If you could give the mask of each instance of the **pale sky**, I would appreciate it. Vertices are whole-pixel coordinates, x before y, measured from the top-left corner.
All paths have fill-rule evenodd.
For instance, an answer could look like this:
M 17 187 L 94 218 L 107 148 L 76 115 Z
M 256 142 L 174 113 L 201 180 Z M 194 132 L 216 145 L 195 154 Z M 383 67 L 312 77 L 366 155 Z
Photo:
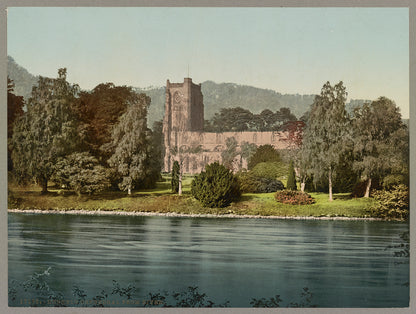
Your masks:
M 318 94 L 326 80 L 334 84 L 342 80 L 347 89 L 349 98 L 374 100 L 380 96 L 385 96 L 395 101 L 400 108 L 404 118 L 409 118 L 409 10 L 405 8 L 41 8 L 8 8 L 8 54 L 32 74 L 56 77 L 58 68 L 67 67 L 69 81 L 78 84 L 84 89 L 91 89 L 100 83 L 112 82 L 118 85 L 129 85 L 137 87 L 164 86 L 167 78 L 172 82 L 183 82 L 183 78 L 189 75 L 197 84 L 210 79 L 218 83 L 230 82 L 275 90 L 281 93 Z

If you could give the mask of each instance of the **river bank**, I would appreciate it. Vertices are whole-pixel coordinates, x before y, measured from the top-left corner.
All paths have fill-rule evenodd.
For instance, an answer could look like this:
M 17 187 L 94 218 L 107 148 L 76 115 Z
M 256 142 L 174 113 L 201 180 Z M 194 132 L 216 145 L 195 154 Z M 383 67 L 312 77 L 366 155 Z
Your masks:
M 24 210 L 20 209 L 8 209 L 8 213 L 18 213 L 41 214 L 57 214 L 80 215 L 105 215 L 107 216 L 111 215 L 126 216 L 154 216 L 173 217 L 196 218 L 227 218 L 250 219 L 275 219 L 298 220 L 360 220 L 381 221 L 381 218 L 367 217 L 353 217 L 331 216 L 280 216 L 250 215 L 226 214 L 218 215 L 220 214 L 186 214 L 171 212 L 167 213 L 149 212 L 122 211 L 92 210 L 50 210 L 28 209 Z

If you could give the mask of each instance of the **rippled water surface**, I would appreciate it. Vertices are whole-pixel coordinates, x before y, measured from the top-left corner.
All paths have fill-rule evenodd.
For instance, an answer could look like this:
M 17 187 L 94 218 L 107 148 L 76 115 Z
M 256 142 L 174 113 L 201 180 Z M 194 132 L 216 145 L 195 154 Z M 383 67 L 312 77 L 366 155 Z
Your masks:
M 149 292 L 183 290 L 190 286 L 195 286 L 217 304 L 229 301 L 231 307 L 250 307 L 250 299 L 269 298 L 279 294 L 283 305 L 299 301 L 303 286 L 308 288 L 313 294 L 312 303 L 322 307 L 407 307 L 409 299 L 409 266 L 407 258 L 394 257 L 395 248 L 388 248 L 401 243 L 400 234 L 408 230 L 408 224 L 395 222 L 345 221 L 303 221 L 281 220 L 145 217 L 46 215 L 8 213 L 9 239 L 9 283 L 27 281 L 32 274 L 51 267 L 51 274 L 48 279 L 52 288 L 63 293 L 66 298 L 72 298 L 73 285 L 83 288 L 90 295 L 97 295 L 103 288 L 111 292 L 114 279 L 123 287 L 130 283 L 137 288 L 136 297 L 146 298 Z M 18 295 L 12 306 L 20 306 L 19 300 L 24 296 Z

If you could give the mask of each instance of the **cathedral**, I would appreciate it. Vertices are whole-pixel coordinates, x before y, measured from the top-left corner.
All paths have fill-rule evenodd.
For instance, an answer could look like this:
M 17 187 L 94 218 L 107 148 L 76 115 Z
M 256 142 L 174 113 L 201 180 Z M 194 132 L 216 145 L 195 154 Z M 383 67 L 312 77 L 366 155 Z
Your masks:
M 204 170 L 206 164 L 218 161 L 222 163 L 222 153 L 226 148 L 226 140 L 233 137 L 237 143 L 236 155 L 233 162 L 233 171 L 237 171 L 247 167 L 247 160 L 242 157 L 241 150 L 241 146 L 245 143 L 260 145 L 270 144 L 277 149 L 284 149 L 288 147 L 288 134 L 285 132 L 269 131 L 265 132 L 223 132 L 219 133 L 211 132 L 204 132 L 204 110 L 203 95 L 201 89 L 201 84 L 194 84 L 191 78 L 185 78 L 183 83 L 171 83 L 167 79 L 166 90 L 165 112 L 163 123 L 163 129 L 165 153 L 164 160 L 164 172 L 170 172 L 174 161 L 177 160 L 182 164 L 183 173 L 196 174 Z

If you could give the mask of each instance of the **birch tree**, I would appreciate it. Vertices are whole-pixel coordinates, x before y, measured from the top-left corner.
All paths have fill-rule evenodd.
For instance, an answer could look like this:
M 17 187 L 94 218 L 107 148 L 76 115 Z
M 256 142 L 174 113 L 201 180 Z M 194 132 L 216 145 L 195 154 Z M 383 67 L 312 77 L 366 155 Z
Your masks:
M 377 176 L 381 176 L 385 173 L 404 164 L 402 152 L 407 152 L 407 136 L 406 128 L 401 119 L 401 115 L 399 109 L 393 101 L 384 97 L 380 97 L 375 101 L 365 104 L 361 107 L 355 109 L 353 113 L 353 118 L 352 122 L 354 135 L 354 159 L 353 166 L 355 170 L 360 172 L 362 177 L 367 181 L 366 189 L 364 197 L 369 197 L 372 181 Z
M 346 90 L 341 81 L 333 87 L 328 81 L 323 87 L 320 94 L 316 96 L 312 105 L 307 127 L 306 126 L 303 142 L 303 154 L 308 161 L 302 164 L 309 169 L 307 172 L 312 173 L 315 181 L 323 177 L 327 178 L 329 186 L 329 200 L 333 201 L 333 192 L 332 194 L 333 184 L 334 170 L 339 162 L 349 136 L 349 120 L 345 108 L 345 104 L 347 96 Z

